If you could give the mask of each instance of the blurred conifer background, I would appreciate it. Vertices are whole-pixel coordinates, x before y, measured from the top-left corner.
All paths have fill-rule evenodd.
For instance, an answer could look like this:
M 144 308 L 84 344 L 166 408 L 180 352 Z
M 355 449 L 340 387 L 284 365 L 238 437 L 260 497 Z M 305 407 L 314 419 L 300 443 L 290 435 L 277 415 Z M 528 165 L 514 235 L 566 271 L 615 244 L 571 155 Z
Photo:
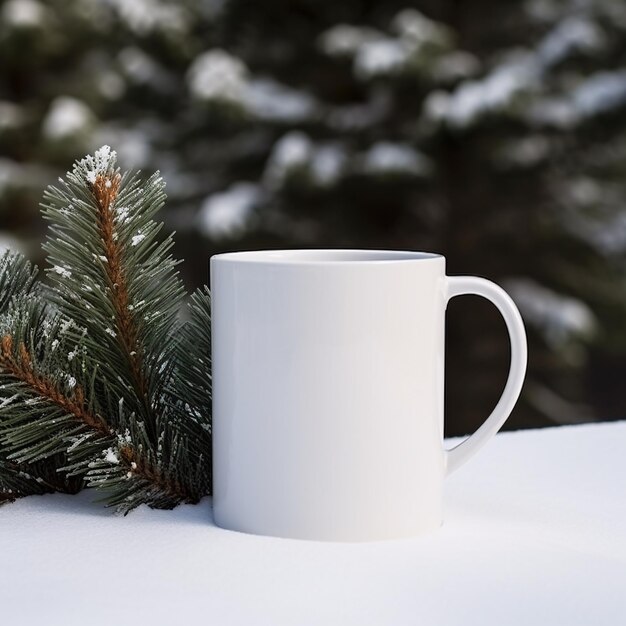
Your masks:
M 363 247 L 435 250 L 448 256 L 448 273 L 478 274 L 497 281 L 510 291 L 528 322 L 531 367 L 523 399 L 509 421 L 508 428 L 564 424 L 626 416 L 626 210 L 626 3 L 613 0 L 425 0 L 420 2 L 291 0 L 6 0 L 0 3 L 0 247 L 18 248 L 38 262 L 45 229 L 37 208 L 44 187 L 67 169 L 74 159 L 106 143 L 118 151 L 121 166 L 161 171 L 170 197 L 164 219 L 177 234 L 177 254 L 187 261 L 180 269 L 190 288 L 207 281 L 207 255 L 224 250 L 273 247 Z M 448 317 L 447 434 L 467 433 L 482 422 L 500 394 L 509 360 L 504 325 L 488 304 L 469 298 L 451 303 Z

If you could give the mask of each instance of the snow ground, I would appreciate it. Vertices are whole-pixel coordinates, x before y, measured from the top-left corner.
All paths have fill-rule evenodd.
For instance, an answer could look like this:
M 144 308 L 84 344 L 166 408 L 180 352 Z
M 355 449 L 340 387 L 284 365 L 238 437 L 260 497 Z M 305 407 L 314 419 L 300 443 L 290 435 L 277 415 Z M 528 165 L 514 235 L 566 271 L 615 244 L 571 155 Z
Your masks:
M 412 539 L 364 544 L 333 544 L 250 536 L 217 528 L 212 521 L 210 499 L 169 512 L 143 508 L 124 518 L 115 517 L 91 501 L 94 493 L 32 497 L 0 509 L 0 600 L 3 623 L 56 626 L 97 626 L 120 622 L 139 626 L 180 624 L 338 626 L 522 625 L 614 626 L 626 620 L 626 598 L 623 587 L 626 564 L 626 422 L 500 434 L 478 457 L 448 480 L 446 494 L 446 520 L 441 531 Z

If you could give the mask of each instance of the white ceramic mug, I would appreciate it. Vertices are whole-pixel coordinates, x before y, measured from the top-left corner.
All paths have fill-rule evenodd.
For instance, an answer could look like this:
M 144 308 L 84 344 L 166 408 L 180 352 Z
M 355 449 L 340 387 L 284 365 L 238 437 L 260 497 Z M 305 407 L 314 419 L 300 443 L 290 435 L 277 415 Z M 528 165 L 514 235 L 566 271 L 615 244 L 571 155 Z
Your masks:
M 213 466 L 215 522 L 223 528 L 259 534 L 319 540 L 366 541 L 410 536 L 439 527 L 442 522 L 443 478 L 479 450 L 502 426 L 520 394 L 527 363 L 526 337 L 520 314 L 509 296 L 500 287 L 480 277 L 446 277 L 444 256 L 418 252 L 355 250 L 286 250 L 218 254 L 211 258 L 213 398 Z M 511 340 L 511 367 L 504 392 L 495 409 L 478 431 L 451 451 L 443 448 L 444 358 L 444 324 L 448 299 L 461 294 L 476 294 L 491 300 L 503 315 Z

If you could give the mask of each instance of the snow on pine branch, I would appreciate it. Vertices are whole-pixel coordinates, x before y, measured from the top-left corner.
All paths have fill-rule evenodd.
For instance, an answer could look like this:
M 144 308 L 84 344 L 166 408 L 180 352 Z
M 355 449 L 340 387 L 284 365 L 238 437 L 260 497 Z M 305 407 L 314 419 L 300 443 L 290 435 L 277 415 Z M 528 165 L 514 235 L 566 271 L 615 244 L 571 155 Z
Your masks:
M 527 322 L 539 330 L 543 335 L 547 342 L 556 347 L 564 346 L 571 342 L 588 340 L 593 337 L 598 327 L 597 319 L 589 307 L 582 301 L 572 297 L 560 294 L 529 279 L 509 279 L 506 284 L 507 289 L 519 307 Z
M 199 101 L 235 107 L 243 113 L 261 121 L 273 121 L 286 124 L 299 122 L 312 118 L 317 113 L 319 106 L 315 98 L 307 92 L 282 84 L 275 80 L 264 77 L 252 78 L 248 69 L 243 61 L 221 49 L 212 49 L 196 57 L 188 71 L 187 78 L 188 87 L 192 96 Z
M 42 133 L 47 139 L 57 141 L 77 136 L 87 131 L 94 122 L 94 116 L 92 112 L 86 104 L 78 99 L 67 96 L 58 96 L 51 104 L 47 114 L 43 122 Z
M 49 16 L 45 6 L 37 0 L 8 0 L 1 9 L 0 15 L 2 23 L 12 28 L 19 30 L 43 28 Z
M 97 177 L 106 175 L 110 172 L 113 172 L 116 164 L 117 153 L 106 144 L 95 152 L 93 156 L 88 155 L 74 164 L 73 169 L 73 173 L 78 176 L 82 176 L 90 184 L 95 184 Z
M 254 208 L 259 203 L 261 194 L 259 186 L 246 182 L 239 182 L 232 185 L 227 190 L 210 195 L 203 203 L 198 217 L 199 226 L 202 233 L 214 239 L 226 238 L 241 234 L 245 229 Z
M 321 51 L 331 57 L 345 57 L 353 59 L 353 75 L 360 80 L 367 81 L 384 76 L 391 76 L 404 73 L 427 74 L 429 65 L 450 51 L 452 47 L 452 34 L 448 27 L 427 17 L 415 9 L 410 8 L 400 11 L 391 21 L 389 34 L 364 26 L 341 24 L 332 27 L 320 35 L 317 43 Z
M 187 78 L 191 94 L 199 100 L 210 101 L 219 101 L 241 105 L 243 102 L 248 74 L 248 70 L 243 62 L 221 49 L 214 49 L 203 53 L 195 59 L 188 72 Z
M 433 164 L 427 157 L 408 144 L 389 142 L 377 142 L 364 154 L 362 167 L 365 172 L 376 175 L 395 174 L 403 174 L 427 177 L 433 172 Z

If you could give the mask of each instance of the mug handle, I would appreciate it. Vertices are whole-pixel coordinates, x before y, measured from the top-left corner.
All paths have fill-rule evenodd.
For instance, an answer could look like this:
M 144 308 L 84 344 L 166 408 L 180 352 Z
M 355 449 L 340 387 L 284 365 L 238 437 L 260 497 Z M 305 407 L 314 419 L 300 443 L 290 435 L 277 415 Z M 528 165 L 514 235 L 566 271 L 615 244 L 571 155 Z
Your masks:
M 499 430 L 509 416 L 521 392 L 527 365 L 527 345 L 525 329 L 520 313 L 510 296 L 500 287 L 494 283 L 482 278 L 470 276 L 446 277 L 447 283 L 446 304 L 451 298 L 461 295 L 479 295 L 492 302 L 500 312 L 506 324 L 509 335 L 511 350 L 510 368 L 507 382 L 501 397 L 493 411 L 477 431 L 452 449 L 445 451 L 446 471 L 448 475 L 455 471 L 481 449 Z

